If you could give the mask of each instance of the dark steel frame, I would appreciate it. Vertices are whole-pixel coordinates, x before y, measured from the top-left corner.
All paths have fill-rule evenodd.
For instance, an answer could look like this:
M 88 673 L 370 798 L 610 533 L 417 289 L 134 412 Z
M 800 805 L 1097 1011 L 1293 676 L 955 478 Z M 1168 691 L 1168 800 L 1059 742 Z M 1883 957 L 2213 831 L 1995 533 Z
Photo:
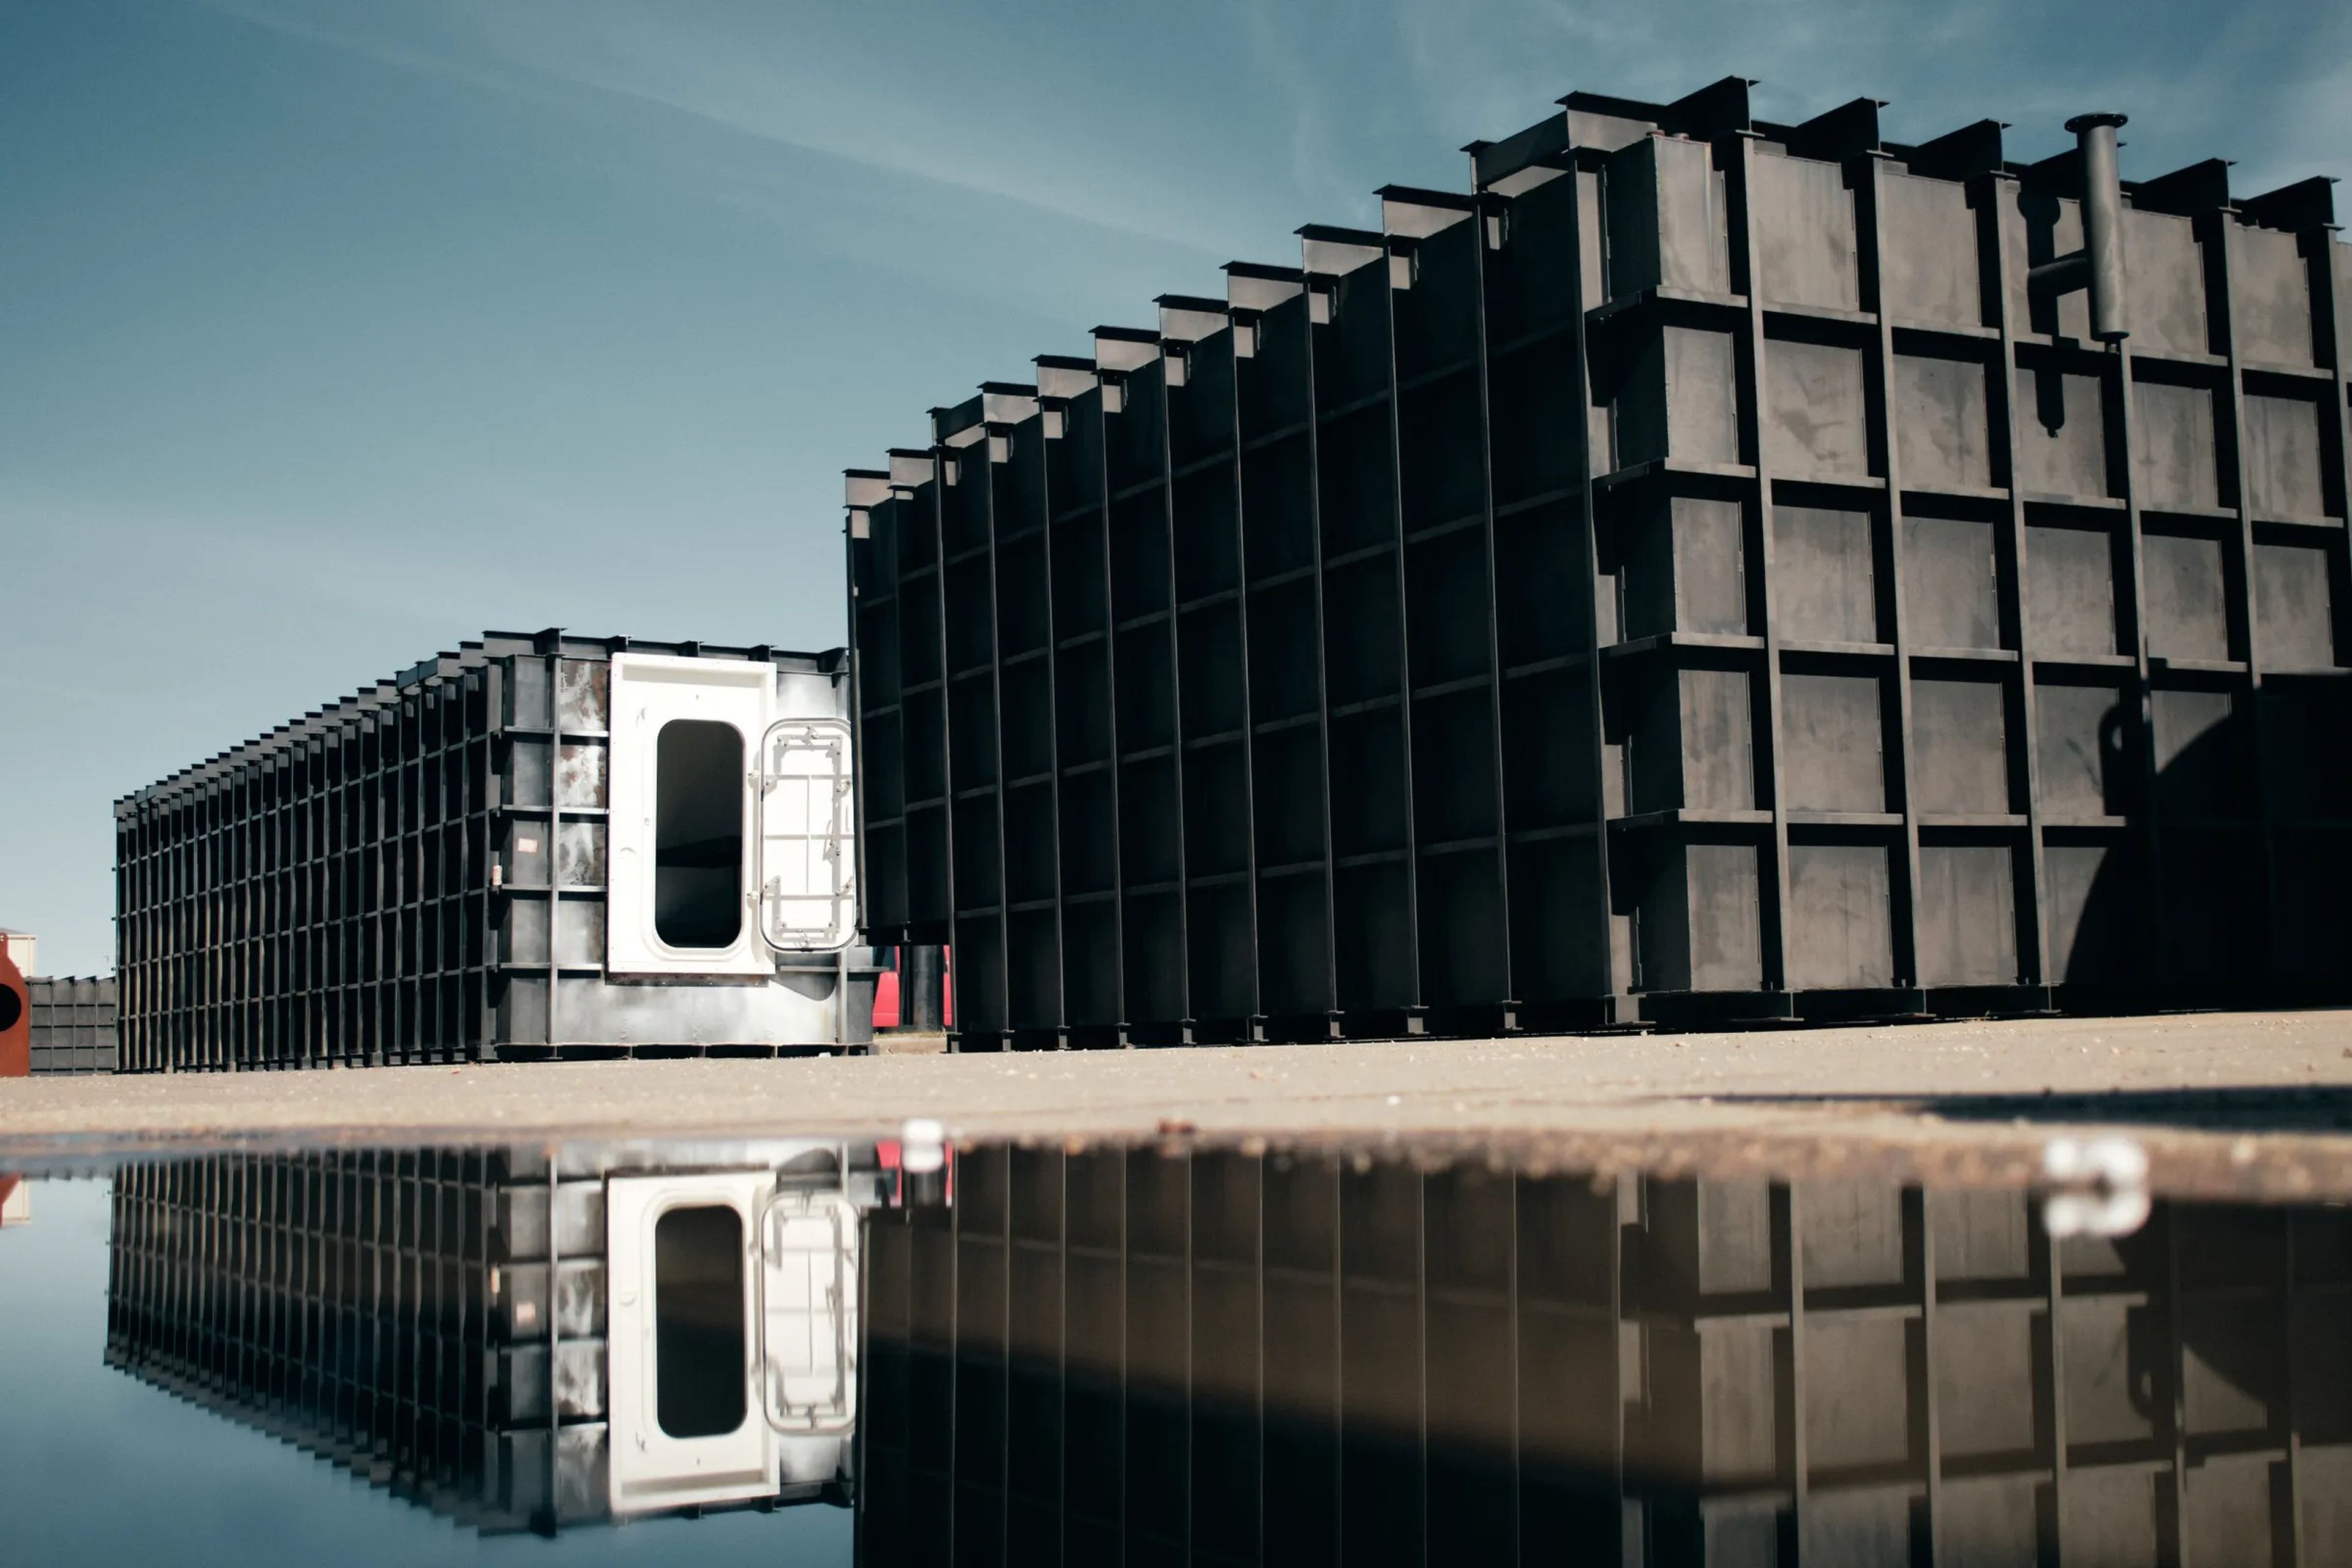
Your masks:
M 937 414 L 929 452 L 895 455 L 887 500 L 852 502 L 874 941 L 955 940 L 961 1045 L 1143 1044 L 2279 1003 L 2352 994 L 2352 605 L 2345 529 L 2352 272 L 2322 180 L 2236 202 L 2218 161 L 2123 186 L 2125 340 L 2094 340 L 2087 298 L 2028 288 L 2028 271 L 2080 248 L 2081 154 L 2012 163 L 1989 121 L 1916 146 L 1883 142 L 1873 100 L 1792 126 L 1755 121 L 1734 78 L 1670 105 L 1570 94 L 1559 115 L 1472 153 L 1474 195 L 1384 189 L 1380 233 L 1309 226 L 1298 269 L 1234 264 L 1225 300 L 1162 296 L 1156 331 L 1097 329 L 1093 361 L 1041 359 L 1038 378 Z

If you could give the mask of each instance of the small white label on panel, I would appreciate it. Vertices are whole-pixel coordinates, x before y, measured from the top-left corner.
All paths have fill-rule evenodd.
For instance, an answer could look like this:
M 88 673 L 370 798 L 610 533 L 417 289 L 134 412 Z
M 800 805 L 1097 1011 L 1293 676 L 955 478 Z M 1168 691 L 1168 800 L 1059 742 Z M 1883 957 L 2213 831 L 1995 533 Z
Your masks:
M 538 853 L 540 847 L 538 838 L 530 837 L 519 837 L 516 841 L 517 852 L 528 854 Z

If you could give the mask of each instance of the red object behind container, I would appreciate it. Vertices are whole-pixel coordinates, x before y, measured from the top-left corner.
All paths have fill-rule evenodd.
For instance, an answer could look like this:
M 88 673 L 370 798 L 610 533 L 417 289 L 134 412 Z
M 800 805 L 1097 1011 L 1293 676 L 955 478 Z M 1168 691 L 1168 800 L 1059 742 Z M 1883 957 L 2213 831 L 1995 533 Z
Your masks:
M 900 973 L 905 963 L 905 948 L 897 949 L 891 967 L 883 970 L 877 978 L 872 1025 L 877 1030 L 899 1027 L 904 1020 Z M 942 1025 L 951 1028 L 954 1021 L 951 949 L 942 947 Z
M 29 996 L 25 979 L 5 952 L 0 951 L 0 1077 L 30 1077 L 29 1021 Z

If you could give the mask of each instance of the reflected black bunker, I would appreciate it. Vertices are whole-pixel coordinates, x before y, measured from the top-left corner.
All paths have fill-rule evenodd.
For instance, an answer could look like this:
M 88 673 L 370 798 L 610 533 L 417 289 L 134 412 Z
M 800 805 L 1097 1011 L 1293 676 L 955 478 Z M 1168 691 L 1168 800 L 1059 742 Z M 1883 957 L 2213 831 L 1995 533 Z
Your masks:
M 2051 1238 L 2026 1192 L 1920 1190 L 1881 1182 L 1773 1184 L 1420 1168 L 1391 1159 L 995 1151 L 959 1163 L 953 1206 L 871 1216 L 859 1501 L 862 1562 L 1772 1564 L 2325 1563 L 2352 1552 L 2352 1216 L 2343 1208 L 2158 1204 L 2146 1227 L 2122 1239 Z

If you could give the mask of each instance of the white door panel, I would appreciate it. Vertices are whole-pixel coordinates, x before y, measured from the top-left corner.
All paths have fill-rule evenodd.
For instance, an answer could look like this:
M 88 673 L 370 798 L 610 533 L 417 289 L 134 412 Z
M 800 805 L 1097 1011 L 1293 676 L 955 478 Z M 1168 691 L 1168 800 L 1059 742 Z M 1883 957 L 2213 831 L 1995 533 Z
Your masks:
M 773 1496 L 775 1485 L 774 1432 L 765 1415 L 758 1308 L 762 1286 L 760 1233 L 774 1183 L 771 1172 L 614 1178 L 607 1183 L 609 1500 L 614 1515 Z
M 612 659 L 612 761 L 606 968 L 615 974 L 772 974 L 773 961 L 752 920 L 759 854 L 751 804 L 758 746 L 772 724 L 775 668 L 763 662 L 621 653 Z M 731 730 L 738 750 L 711 744 Z

